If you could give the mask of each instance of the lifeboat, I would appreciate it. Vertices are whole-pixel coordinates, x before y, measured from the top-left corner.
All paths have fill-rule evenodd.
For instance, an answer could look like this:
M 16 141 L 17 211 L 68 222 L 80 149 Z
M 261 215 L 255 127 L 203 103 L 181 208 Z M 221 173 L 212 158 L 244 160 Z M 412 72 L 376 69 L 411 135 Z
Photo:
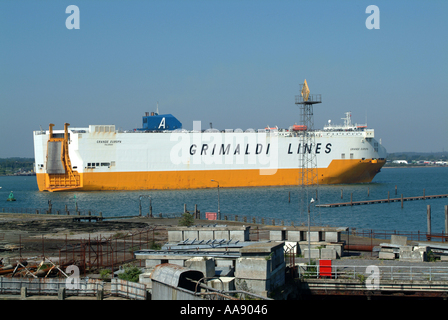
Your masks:
M 293 131 L 305 131 L 307 130 L 307 126 L 305 125 L 293 125 Z

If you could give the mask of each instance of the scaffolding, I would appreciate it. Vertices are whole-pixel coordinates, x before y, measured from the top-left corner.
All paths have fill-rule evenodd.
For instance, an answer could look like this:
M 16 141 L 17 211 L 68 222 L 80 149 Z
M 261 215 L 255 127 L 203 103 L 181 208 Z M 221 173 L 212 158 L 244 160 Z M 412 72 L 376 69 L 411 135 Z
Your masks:
M 315 150 L 316 147 L 314 129 L 313 105 L 321 103 L 321 94 L 311 94 L 305 79 L 305 82 L 300 85 L 302 94 L 295 97 L 295 104 L 300 106 L 300 123 L 305 130 L 299 131 L 299 140 L 300 146 L 298 172 L 298 184 L 300 187 L 300 213 L 301 221 L 306 215 L 308 218 L 308 224 L 310 224 L 310 215 L 311 205 L 316 199 L 312 199 L 310 189 L 311 185 L 316 187 L 316 195 L 317 197 L 318 175 L 317 158 Z
M 109 236 L 105 236 L 98 234 L 92 235 L 90 234 L 85 238 L 70 239 L 66 234 L 65 240 L 48 239 L 43 236 L 39 239 L 24 239 L 19 235 L 18 243 L 14 247 L 17 256 L 8 258 L 13 264 L 11 269 L 7 268 L 1 268 L 2 274 L 8 277 L 29 277 L 35 275 L 39 276 L 39 261 L 54 261 L 52 275 L 46 272 L 43 276 L 56 276 L 65 277 L 59 266 L 64 271 L 68 265 L 76 265 L 79 269 L 81 275 L 85 276 L 89 273 L 104 269 L 108 269 L 113 272 L 119 269 L 119 266 L 128 263 L 135 262 L 134 251 L 145 249 L 152 249 L 157 241 L 156 237 L 158 233 L 166 230 L 163 228 L 152 226 L 150 227 L 126 233 L 118 233 Z M 34 242 L 35 249 L 25 248 Z

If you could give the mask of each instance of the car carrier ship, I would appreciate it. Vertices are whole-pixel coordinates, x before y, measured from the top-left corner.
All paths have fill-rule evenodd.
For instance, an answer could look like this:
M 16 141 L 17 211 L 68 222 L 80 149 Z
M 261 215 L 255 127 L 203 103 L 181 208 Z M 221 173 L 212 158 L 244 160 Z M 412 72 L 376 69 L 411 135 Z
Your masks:
M 55 130 L 51 123 L 48 130 L 34 131 L 35 170 L 39 191 L 96 190 L 137 190 L 215 188 L 217 183 L 222 187 L 285 186 L 300 184 L 299 174 L 300 170 L 299 159 L 302 152 L 315 153 L 317 160 L 317 175 L 319 184 L 367 183 L 371 181 L 386 162 L 386 149 L 374 138 L 374 130 L 362 125 L 351 124 L 351 112 L 346 113 L 343 125 L 335 126 L 330 122 L 321 130 L 310 130 L 300 125 L 293 125 L 286 129 L 268 127 L 257 130 L 220 130 L 212 129 L 202 130 L 198 122 L 194 122 L 192 130 L 182 129 L 182 123 L 170 114 L 144 114 L 142 128 L 126 131 L 119 130 L 113 125 L 90 125 L 84 128 L 75 128 L 66 123 L 63 130 Z M 300 134 L 314 135 L 314 143 L 301 145 Z

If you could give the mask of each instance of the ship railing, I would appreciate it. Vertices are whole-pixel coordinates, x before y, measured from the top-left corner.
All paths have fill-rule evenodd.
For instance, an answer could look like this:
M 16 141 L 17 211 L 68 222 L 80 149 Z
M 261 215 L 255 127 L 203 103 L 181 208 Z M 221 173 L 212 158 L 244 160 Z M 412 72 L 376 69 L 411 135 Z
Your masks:
M 295 98 L 295 103 L 298 104 L 309 102 L 310 103 L 315 102 L 322 102 L 321 95 L 322 94 L 311 94 L 307 97 L 309 98 L 305 101 L 303 96 L 301 95 L 296 95 Z

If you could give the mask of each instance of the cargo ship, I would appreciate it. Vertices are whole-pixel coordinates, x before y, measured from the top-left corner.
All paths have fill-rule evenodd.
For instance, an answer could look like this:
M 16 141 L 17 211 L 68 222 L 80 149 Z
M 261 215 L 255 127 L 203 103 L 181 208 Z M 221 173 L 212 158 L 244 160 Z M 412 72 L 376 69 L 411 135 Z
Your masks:
M 317 164 L 315 168 L 319 184 L 369 183 L 386 163 L 386 150 L 375 138 L 373 129 L 368 129 L 366 125 L 351 124 L 351 112 L 345 113 L 344 124 L 336 126 L 329 122 L 323 129 L 311 130 L 302 125 L 293 124 L 288 128 L 282 129 L 271 127 L 255 130 L 211 129 L 203 130 L 199 122 L 193 122 L 193 130 L 184 130 L 179 120 L 171 114 L 145 113 L 142 120 L 142 128 L 127 131 L 119 130 L 113 125 L 90 125 L 86 127 L 71 127 L 67 122 L 61 130 L 54 129 L 54 124 L 49 124 L 49 129 L 34 131 L 35 170 L 39 191 L 144 190 L 211 188 L 216 186 L 225 187 L 286 186 L 300 184 L 300 158 L 303 152 L 316 154 Z M 300 137 L 304 134 L 312 135 L 314 143 L 302 145 Z

